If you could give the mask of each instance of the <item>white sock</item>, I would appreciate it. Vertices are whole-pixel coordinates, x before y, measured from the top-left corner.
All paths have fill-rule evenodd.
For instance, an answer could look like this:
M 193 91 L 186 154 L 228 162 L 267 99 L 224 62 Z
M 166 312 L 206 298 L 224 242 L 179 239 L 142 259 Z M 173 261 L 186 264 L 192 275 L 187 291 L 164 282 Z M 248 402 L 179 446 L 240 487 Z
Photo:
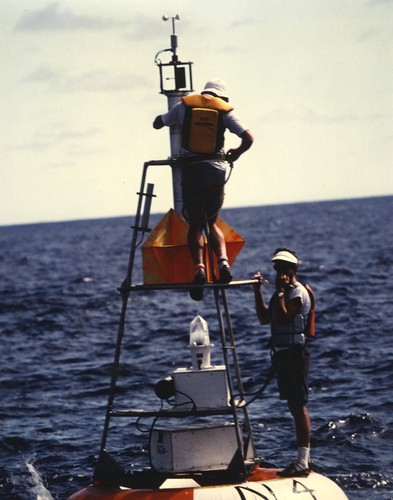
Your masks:
M 309 468 L 310 451 L 310 447 L 298 447 L 298 457 L 296 463 L 298 465 L 302 468 L 307 469 Z

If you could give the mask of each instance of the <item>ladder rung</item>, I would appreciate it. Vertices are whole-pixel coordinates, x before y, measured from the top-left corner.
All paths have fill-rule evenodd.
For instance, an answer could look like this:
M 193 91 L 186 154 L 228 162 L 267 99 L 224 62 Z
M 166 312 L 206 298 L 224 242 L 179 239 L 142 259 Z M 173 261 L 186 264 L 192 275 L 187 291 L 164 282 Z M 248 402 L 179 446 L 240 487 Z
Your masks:
M 176 418 L 192 416 L 203 416 L 226 415 L 233 413 L 232 407 L 224 407 L 215 409 L 177 410 L 153 410 L 135 409 L 113 410 L 110 413 L 111 416 L 116 417 L 151 417 L 160 416 L 158 417 Z

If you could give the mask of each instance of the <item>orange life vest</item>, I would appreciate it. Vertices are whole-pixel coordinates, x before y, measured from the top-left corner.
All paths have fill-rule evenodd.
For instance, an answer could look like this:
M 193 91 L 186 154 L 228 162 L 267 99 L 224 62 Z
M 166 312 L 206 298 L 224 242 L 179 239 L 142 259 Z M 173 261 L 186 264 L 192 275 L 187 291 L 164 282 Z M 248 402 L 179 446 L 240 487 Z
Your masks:
M 303 285 L 306 289 L 309 295 L 311 304 L 310 310 L 308 314 L 305 319 L 305 332 L 304 332 L 307 337 L 315 337 L 315 315 L 316 311 L 315 296 L 313 291 L 310 285 L 308 284 Z
M 222 115 L 234 109 L 227 102 L 219 98 L 208 95 L 191 94 L 182 98 L 182 101 L 186 107 L 185 117 L 182 128 L 182 146 L 193 153 L 206 154 L 216 153 L 222 149 L 224 144 L 224 136 L 225 128 Z

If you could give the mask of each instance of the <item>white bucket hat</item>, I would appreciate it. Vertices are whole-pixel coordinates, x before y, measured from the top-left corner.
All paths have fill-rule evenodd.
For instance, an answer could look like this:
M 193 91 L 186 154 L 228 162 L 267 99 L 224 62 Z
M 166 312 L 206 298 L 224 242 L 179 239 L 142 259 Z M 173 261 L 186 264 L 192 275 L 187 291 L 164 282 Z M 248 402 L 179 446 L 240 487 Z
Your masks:
M 207 93 L 212 93 L 219 97 L 229 99 L 227 88 L 227 84 L 223 81 L 218 79 L 214 79 L 216 80 L 211 80 L 207 81 L 204 88 L 202 92 L 202 94 Z

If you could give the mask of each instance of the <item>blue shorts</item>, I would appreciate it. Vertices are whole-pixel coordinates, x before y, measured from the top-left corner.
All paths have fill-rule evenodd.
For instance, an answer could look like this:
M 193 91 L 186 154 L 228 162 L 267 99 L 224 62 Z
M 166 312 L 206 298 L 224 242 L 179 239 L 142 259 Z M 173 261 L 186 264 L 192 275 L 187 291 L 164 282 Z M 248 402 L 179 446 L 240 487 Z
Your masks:
M 272 362 L 277 374 L 277 381 L 280 397 L 280 399 L 293 403 L 304 405 L 307 403 L 309 390 L 308 386 L 308 382 L 310 362 L 310 355 L 307 346 L 293 346 L 287 349 L 279 351 L 273 353 Z

